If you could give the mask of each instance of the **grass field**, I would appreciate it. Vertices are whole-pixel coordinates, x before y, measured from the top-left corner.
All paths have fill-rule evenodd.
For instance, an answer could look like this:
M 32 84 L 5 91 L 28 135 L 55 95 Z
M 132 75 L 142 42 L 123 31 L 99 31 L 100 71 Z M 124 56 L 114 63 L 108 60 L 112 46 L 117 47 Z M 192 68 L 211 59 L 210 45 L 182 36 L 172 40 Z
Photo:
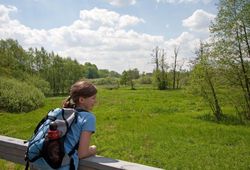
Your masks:
M 96 144 L 99 150 L 98 154 L 104 156 L 148 165 L 158 167 L 165 169 L 231 169 L 250 169 L 250 124 L 242 125 L 235 120 L 231 118 L 219 123 L 214 122 L 209 115 L 210 110 L 206 106 L 199 98 L 186 93 L 184 90 L 170 91 L 161 91 L 150 89 L 146 89 L 130 90 L 126 89 L 110 90 L 100 89 L 98 95 L 98 104 L 94 110 L 97 120 L 97 130 L 92 139 L 92 144 Z M 37 110 L 27 113 L 20 114 L 0 113 L 0 134 L 24 139 L 28 139 L 39 120 L 46 114 L 48 110 L 60 106 L 64 98 L 60 97 L 54 98 L 47 98 L 45 106 Z M 23 167 L 9 164 L 4 161 L 0 161 L 0 167 L 15 169 L 22 169 Z M 228 105 L 225 110 L 233 110 Z

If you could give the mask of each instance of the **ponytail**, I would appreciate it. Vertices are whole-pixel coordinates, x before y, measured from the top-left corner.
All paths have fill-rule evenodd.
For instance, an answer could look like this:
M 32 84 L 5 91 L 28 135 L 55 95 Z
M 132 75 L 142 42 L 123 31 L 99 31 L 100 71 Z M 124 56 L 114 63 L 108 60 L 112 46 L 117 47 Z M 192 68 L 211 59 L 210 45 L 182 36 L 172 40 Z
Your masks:
M 75 103 L 72 101 L 71 96 L 69 96 L 64 100 L 63 105 L 63 107 L 66 108 L 75 108 Z

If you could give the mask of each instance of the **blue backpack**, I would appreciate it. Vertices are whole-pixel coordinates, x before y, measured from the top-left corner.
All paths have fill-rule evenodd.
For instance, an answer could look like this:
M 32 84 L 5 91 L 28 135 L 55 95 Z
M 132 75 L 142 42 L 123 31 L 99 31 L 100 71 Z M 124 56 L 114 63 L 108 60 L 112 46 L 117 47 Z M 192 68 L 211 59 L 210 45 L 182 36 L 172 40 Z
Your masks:
M 70 169 L 75 169 L 74 165 L 74 161 L 72 156 L 78 148 L 79 142 L 75 145 L 69 153 L 65 153 L 64 146 L 64 142 L 68 132 L 72 124 L 77 122 L 78 112 L 81 111 L 86 111 L 84 110 L 76 110 L 72 108 L 59 108 L 50 111 L 38 124 L 34 131 L 34 133 L 30 140 L 27 141 L 28 145 L 27 150 L 25 155 L 26 167 L 25 169 L 28 170 L 29 162 L 30 162 L 34 165 L 39 167 L 39 163 L 42 161 L 36 161 L 41 158 L 44 159 L 51 168 L 56 169 L 60 168 L 65 162 L 70 165 Z

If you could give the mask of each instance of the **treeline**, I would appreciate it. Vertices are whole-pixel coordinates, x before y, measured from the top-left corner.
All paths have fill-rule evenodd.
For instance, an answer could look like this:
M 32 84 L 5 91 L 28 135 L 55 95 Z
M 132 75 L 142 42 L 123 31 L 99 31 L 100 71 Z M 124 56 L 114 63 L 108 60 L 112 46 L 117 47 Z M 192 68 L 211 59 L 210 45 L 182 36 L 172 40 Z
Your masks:
M 69 88 L 74 82 L 82 78 L 89 79 L 102 78 L 109 77 L 116 78 L 120 77 L 120 74 L 114 71 L 110 71 L 105 69 L 98 69 L 96 65 L 89 63 L 81 64 L 77 61 L 70 58 L 64 58 L 53 52 L 47 52 L 43 47 L 39 49 L 35 48 L 29 48 L 28 50 L 24 50 L 20 44 L 16 40 L 10 39 L 0 40 L 0 79 L 1 77 L 0 86 L 0 110 L 5 110 L 11 112 L 26 112 L 37 108 L 43 105 L 45 96 L 63 95 L 68 94 Z
M 70 86 L 76 81 L 82 78 L 91 79 L 97 78 L 112 77 L 118 77 L 121 75 L 115 71 L 111 71 L 104 69 L 98 69 L 96 65 L 88 62 L 82 65 L 77 60 L 73 60 L 70 58 L 64 58 L 53 52 L 47 52 L 42 46 L 41 49 L 34 48 L 36 49 L 30 48 L 27 52 L 19 45 L 17 41 L 10 39 L 5 40 L 0 40 L 0 56 L 1 60 L 0 65 L 0 76 L 11 77 L 26 82 L 31 83 L 41 90 L 44 94 L 49 95 L 55 95 L 67 93 Z

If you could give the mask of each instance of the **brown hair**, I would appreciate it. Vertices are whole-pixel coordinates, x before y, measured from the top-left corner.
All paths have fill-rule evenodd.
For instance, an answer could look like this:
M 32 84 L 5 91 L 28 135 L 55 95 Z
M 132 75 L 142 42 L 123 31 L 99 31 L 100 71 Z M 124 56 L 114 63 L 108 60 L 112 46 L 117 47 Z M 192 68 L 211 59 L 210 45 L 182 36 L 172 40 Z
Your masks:
M 78 104 L 79 98 L 80 97 L 87 98 L 92 96 L 96 94 L 97 92 L 97 90 L 95 86 L 91 83 L 86 81 L 81 80 L 79 81 L 78 81 L 74 84 L 71 86 L 70 91 L 70 96 L 66 98 L 66 99 L 63 103 L 63 107 L 68 108 L 74 108 Z

